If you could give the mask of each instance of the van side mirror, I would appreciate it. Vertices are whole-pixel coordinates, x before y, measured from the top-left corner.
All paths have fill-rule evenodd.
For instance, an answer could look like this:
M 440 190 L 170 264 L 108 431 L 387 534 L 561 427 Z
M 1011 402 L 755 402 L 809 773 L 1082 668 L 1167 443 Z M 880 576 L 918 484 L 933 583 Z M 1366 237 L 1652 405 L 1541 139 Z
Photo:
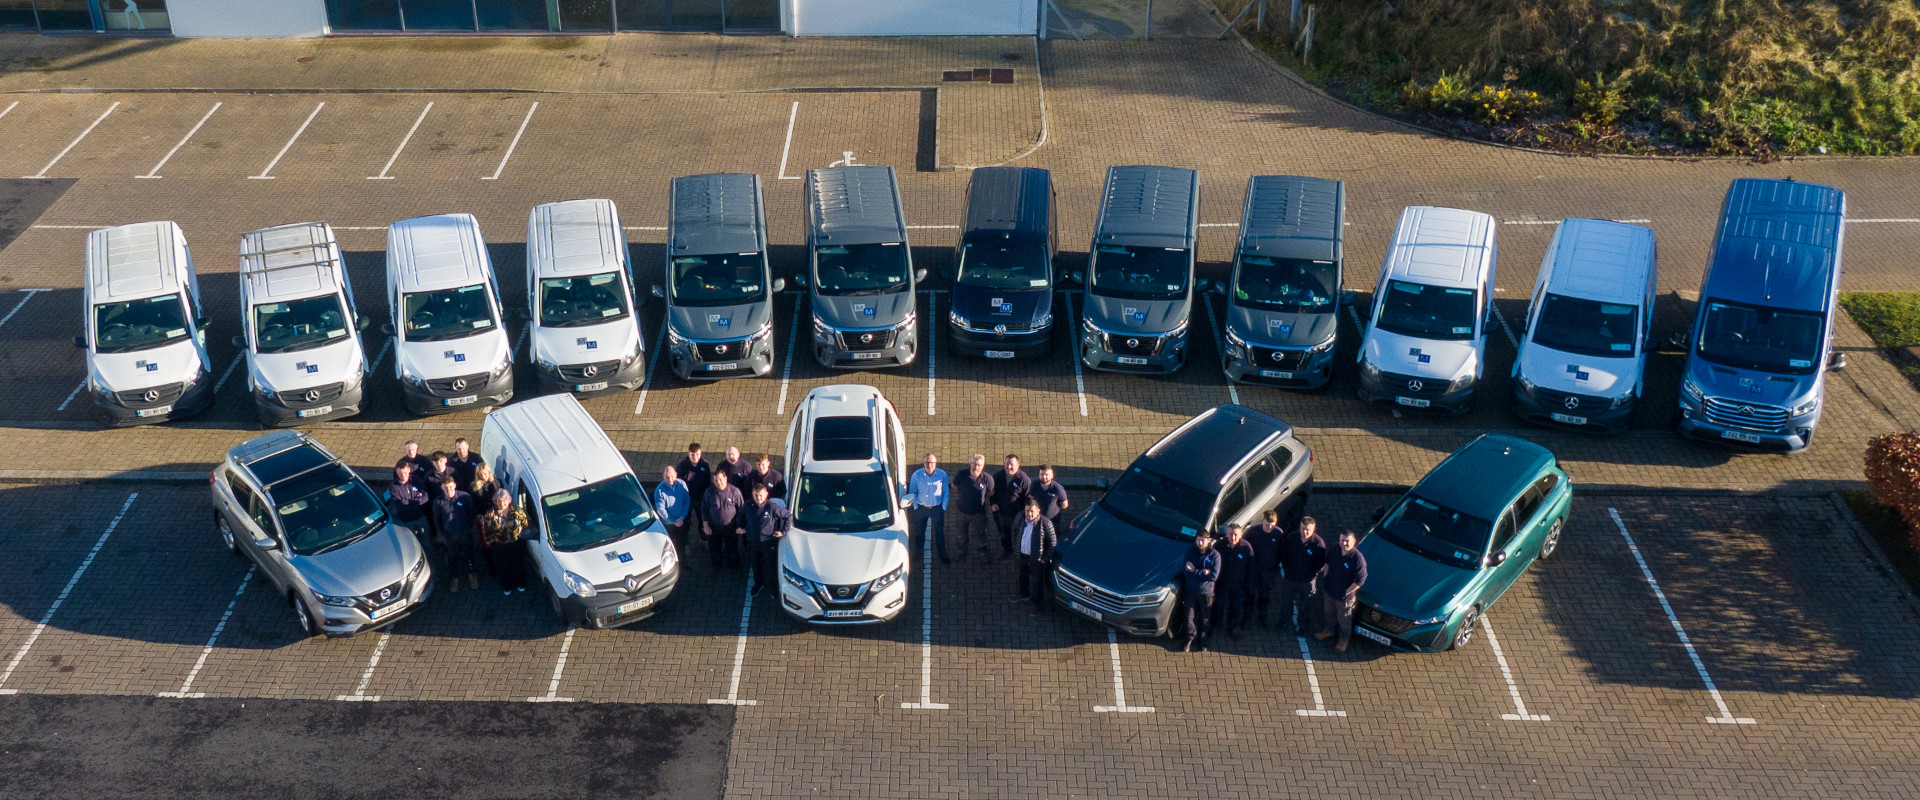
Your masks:
M 783 278 L 775 278 L 772 283 L 771 288 L 773 294 L 782 293 L 786 291 L 787 287 L 787 281 Z
M 656 284 L 649 287 L 649 294 L 655 298 L 663 299 L 666 297 L 663 285 Z
M 1847 359 L 1843 352 L 1836 351 L 1831 353 L 1826 368 L 1827 371 L 1838 371 L 1844 369 L 1847 365 Z
M 237 349 L 246 351 L 247 347 L 246 341 L 244 336 L 234 336 L 231 340 L 232 345 Z
M 391 323 L 383 323 L 379 329 L 382 334 L 390 336 L 396 335 L 395 326 Z
M 924 268 L 915 268 L 914 273 L 915 282 L 925 281 L 928 277 L 928 271 Z
M 1103 491 L 1107 490 L 1110 486 L 1110 482 L 1109 478 L 1104 476 L 1097 478 L 1096 485 Z
M 1388 506 L 1382 505 L 1373 510 L 1370 515 L 1373 522 L 1378 522 L 1383 519 L 1388 510 Z
M 1228 285 L 1226 281 L 1211 281 L 1206 289 L 1211 293 L 1218 296 L 1225 297 L 1228 295 Z
M 203 332 L 209 328 L 211 324 L 211 320 L 204 318 L 200 318 L 195 320 L 195 329 L 198 331 Z
M 72 342 L 75 347 L 81 349 L 87 349 L 87 344 L 84 335 L 77 335 L 73 337 Z
M 795 286 L 802 289 L 808 288 L 808 278 L 803 274 L 795 275 L 793 279 Z
M 1066 277 L 1067 281 L 1074 284 L 1084 284 L 1085 280 L 1085 273 L 1077 270 L 1068 273 Z
M 1489 567 L 1496 567 L 1502 564 L 1507 560 L 1508 554 L 1503 550 L 1494 552 L 1489 555 L 1485 558 L 1485 565 Z
M 1664 349 L 1684 353 L 1690 349 L 1690 331 L 1670 335 L 1667 341 Z
M 367 330 L 371 324 L 371 320 L 363 314 L 356 314 L 356 330 L 361 331 Z
M 261 550 L 277 550 L 279 546 L 279 541 L 269 536 L 267 537 L 254 537 L 253 544 Z

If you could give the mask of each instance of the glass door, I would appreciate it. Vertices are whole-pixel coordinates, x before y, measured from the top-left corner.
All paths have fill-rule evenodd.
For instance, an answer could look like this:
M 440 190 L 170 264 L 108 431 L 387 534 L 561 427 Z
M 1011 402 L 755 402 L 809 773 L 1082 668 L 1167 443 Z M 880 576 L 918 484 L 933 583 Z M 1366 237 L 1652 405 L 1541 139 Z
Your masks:
M 402 20 L 406 31 L 476 31 L 475 6 L 473 0 L 402 0 Z
M 478 15 L 478 28 L 484 31 L 545 31 L 550 29 L 547 0 L 481 0 L 475 4 Z
M 777 31 L 780 27 L 780 0 L 726 0 L 725 9 L 725 28 L 730 31 Z
M 39 24 L 43 31 L 94 31 L 99 30 L 95 23 L 94 14 L 90 0 L 37 0 Z
M 170 24 L 164 0 L 97 0 L 105 31 L 141 31 L 170 32 Z
M 613 30 L 614 0 L 556 0 L 559 22 L 558 31 L 602 32 Z
M 398 0 L 327 0 L 329 24 L 334 31 L 396 31 L 403 30 Z
M 37 27 L 32 0 L 0 0 L 0 29 L 23 28 L 31 30 Z

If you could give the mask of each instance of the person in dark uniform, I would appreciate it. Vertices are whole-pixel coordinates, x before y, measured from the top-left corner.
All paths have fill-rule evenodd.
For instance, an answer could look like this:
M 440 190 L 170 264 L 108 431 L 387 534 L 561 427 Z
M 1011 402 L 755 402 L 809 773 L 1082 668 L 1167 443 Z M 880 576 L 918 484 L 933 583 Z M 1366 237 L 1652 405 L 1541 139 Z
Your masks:
M 1283 628 L 1291 622 L 1298 632 L 1306 629 L 1310 604 L 1314 595 L 1316 578 L 1327 562 L 1328 548 L 1323 539 L 1317 535 L 1317 522 L 1311 515 L 1302 518 L 1298 531 L 1283 537 L 1282 544 L 1280 586 L 1279 590 L 1280 624 Z
M 777 559 L 777 550 L 780 540 L 790 528 L 791 520 L 790 512 L 784 505 L 772 502 L 768 483 L 754 483 L 751 489 L 752 500 L 741 512 L 743 532 L 752 565 L 750 593 L 756 596 L 774 585 L 773 567 Z
M 393 472 L 394 477 L 387 490 L 387 508 L 391 517 L 418 535 L 426 536 L 430 534 L 427 519 L 430 508 L 430 500 L 419 484 L 421 480 L 414 472 L 414 461 L 403 458 L 396 462 Z
M 433 516 L 438 521 L 439 533 L 436 540 L 445 550 L 448 579 L 447 586 L 449 593 L 456 593 L 460 590 L 462 576 L 466 578 L 470 588 L 478 588 L 477 567 L 477 536 L 473 524 L 474 513 L 470 494 L 459 488 L 453 476 L 449 474 L 442 477 L 440 496 L 433 500 Z
M 483 511 L 491 509 L 493 495 L 503 491 L 503 487 L 493 473 L 489 465 L 481 463 L 474 468 L 472 480 L 462 484 L 472 497 L 476 507 Z
M 697 524 L 701 506 L 704 502 L 705 491 L 711 486 L 712 467 L 705 460 L 701 444 L 697 442 L 688 445 L 687 455 L 674 466 L 680 479 L 686 483 L 692 502 L 693 521 Z
M 1221 569 L 1221 557 L 1212 547 L 1212 537 L 1208 531 L 1202 530 L 1196 534 L 1194 542 L 1185 555 L 1183 570 L 1186 636 L 1183 652 L 1192 652 L 1197 644 L 1201 651 L 1206 651 L 1216 585 Z
M 1020 459 L 1010 453 L 1005 459 L 1004 468 L 993 475 L 994 485 L 991 507 L 1000 534 L 1002 557 L 1010 557 L 1013 552 L 1012 534 L 1014 526 L 1022 513 L 1026 500 L 1032 496 L 1033 479 L 1020 468 Z
M 958 555 L 964 557 L 970 546 L 978 548 L 983 563 L 991 563 L 989 544 L 991 506 L 995 492 L 995 482 L 993 476 L 984 470 L 984 455 L 974 454 L 971 459 L 968 470 L 954 476 L 951 509 L 959 516 L 959 525 L 956 537 Z
M 1275 592 L 1286 531 L 1279 524 L 1277 511 L 1268 510 L 1263 513 L 1262 522 L 1251 529 L 1247 537 L 1255 552 L 1255 570 L 1251 586 L 1253 600 L 1251 611 L 1258 626 L 1264 628 L 1268 626 L 1268 612 L 1271 600 Z
M 733 486 L 725 470 L 713 472 L 712 484 L 705 493 L 702 504 L 702 532 L 707 544 L 713 567 L 720 568 L 725 560 L 727 566 L 738 569 L 742 564 L 740 549 L 740 513 L 746 502 L 739 489 Z
M 1049 465 L 1042 465 L 1038 471 L 1038 479 L 1032 488 L 1031 496 L 1041 504 L 1042 514 L 1054 525 L 1056 533 L 1062 529 L 1060 517 L 1071 506 L 1066 490 L 1056 481 L 1054 468 Z
M 1051 521 L 1045 517 L 1039 504 L 1035 499 L 1029 498 L 1015 524 L 1014 536 L 1016 551 L 1019 555 L 1014 592 L 1010 599 L 1015 602 L 1030 599 L 1032 604 L 1031 615 L 1040 615 L 1044 609 L 1047 583 L 1055 557 L 1058 540 L 1056 530 Z
M 769 499 L 781 499 L 783 504 L 787 495 L 788 487 L 783 475 L 780 471 L 772 467 L 770 455 L 763 453 L 754 455 L 753 468 L 746 477 L 744 485 L 750 490 L 752 486 L 765 485 L 768 489 Z
M 424 476 L 428 486 L 429 495 L 436 499 L 445 496 L 442 490 L 445 478 L 452 477 L 448 454 L 441 451 L 435 451 L 430 458 L 430 464 Z M 458 488 L 458 481 L 456 477 L 455 482 Z
M 1353 627 L 1352 615 L 1358 591 L 1367 579 L 1366 558 L 1356 549 L 1357 537 L 1352 530 L 1344 530 L 1339 535 L 1339 551 L 1329 553 L 1319 579 L 1325 617 L 1325 629 L 1316 634 L 1316 639 L 1323 641 L 1338 634 L 1335 651 L 1346 652 Z
M 469 441 L 464 438 L 457 438 L 454 443 L 454 451 L 450 456 L 448 462 L 449 468 L 456 478 L 459 486 L 464 488 L 470 486 L 474 480 L 476 469 L 486 463 L 480 455 L 472 451 Z M 491 508 L 490 502 L 486 507 Z
M 679 549 L 684 550 L 688 543 L 688 534 L 693 520 L 692 511 L 693 497 L 687 484 L 679 479 L 677 468 L 671 466 L 663 468 L 662 479 L 656 486 L 654 496 L 655 505 L 670 538 Z
M 1238 627 L 1244 622 L 1257 563 L 1253 546 L 1245 539 L 1243 526 L 1230 522 L 1226 527 L 1225 539 L 1216 549 L 1222 559 L 1212 623 L 1215 630 L 1223 630 L 1232 638 L 1239 638 Z
M 408 440 L 404 446 L 404 454 L 402 458 L 412 464 L 416 485 L 425 490 L 425 476 L 432 466 L 431 458 L 420 452 L 418 441 Z
M 738 447 L 730 446 L 725 450 L 723 460 L 715 464 L 714 468 L 717 473 L 723 471 L 727 473 L 731 483 L 735 488 L 744 491 L 748 488 L 748 477 L 753 469 L 753 465 L 743 458 Z

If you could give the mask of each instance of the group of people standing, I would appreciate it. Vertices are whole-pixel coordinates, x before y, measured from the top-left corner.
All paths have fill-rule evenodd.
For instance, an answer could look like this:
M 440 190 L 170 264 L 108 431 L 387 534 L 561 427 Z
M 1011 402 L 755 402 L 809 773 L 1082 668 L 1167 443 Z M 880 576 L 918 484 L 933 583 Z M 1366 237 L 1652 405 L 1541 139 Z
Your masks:
M 478 590 L 481 564 L 497 581 L 504 595 L 526 590 L 528 517 L 465 438 L 459 438 L 451 453 L 439 451 L 423 456 L 416 441 L 406 442 L 403 456 L 395 463 L 386 498 L 390 516 L 432 544 L 442 555 L 444 587 L 452 594 L 464 588 Z
M 999 559 L 1018 558 L 1012 571 L 1013 585 L 1010 602 L 1029 601 L 1034 615 L 1042 613 L 1061 534 L 1061 517 L 1072 504 L 1050 465 L 1041 465 L 1033 476 L 1026 473 L 1017 454 L 1006 455 L 1001 469 L 988 473 L 984 454 L 972 454 L 965 471 L 949 476 L 933 453 L 925 455 L 922 468 L 913 472 L 908 481 L 910 531 L 914 537 L 931 536 L 934 551 L 942 564 L 951 564 L 953 556 L 964 560 L 970 550 L 977 551 L 981 564 L 994 562 L 994 545 L 997 538 Z M 946 529 L 946 514 L 950 510 L 957 516 L 955 554 L 950 557 Z
M 677 464 L 664 468 L 654 492 L 655 507 L 675 546 L 685 551 L 695 530 L 699 533 L 714 568 L 740 569 L 744 563 L 751 565 L 751 594 L 760 595 L 773 585 L 778 542 L 791 527 L 791 515 L 786 506 L 787 482 L 780 471 L 772 467 L 770 456 L 762 452 L 746 459 L 737 447 L 727 447 L 722 459 L 709 465 L 701 443 L 689 444 L 686 455 Z
M 1269 608 L 1278 604 L 1278 627 L 1306 633 L 1313 596 L 1320 595 L 1322 623 L 1314 638 L 1322 641 L 1338 636 L 1334 649 L 1343 652 L 1348 648 L 1357 593 L 1367 578 L 1367 567 L 1353 531 L 1341 531 L 1333 549 L 1317 534 L 1317 520 L 1304 516 L 1295 531 L 1285 531 L 1276 512 L 1269 510 L 1250 532 L 1237 523 L 1227 525 L 1218 545 L 1208 531 L 1198 533 L 1183 562 L 1185 651 L 1206 650 L 1211 633 L 1222 630 L 1235 639 L 1248 620 L 1265 629 L 1269 624 Z

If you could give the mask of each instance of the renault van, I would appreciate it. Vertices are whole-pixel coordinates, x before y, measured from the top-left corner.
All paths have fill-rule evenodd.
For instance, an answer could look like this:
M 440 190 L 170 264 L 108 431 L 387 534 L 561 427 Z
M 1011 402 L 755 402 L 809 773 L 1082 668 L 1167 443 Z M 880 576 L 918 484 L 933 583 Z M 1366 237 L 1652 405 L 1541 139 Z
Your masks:
M 257 417 L 264 428 L 347 418 L 360 413 L 368 368 L 361 336 L 369 321 L 358 313 L 334 231 L 325 223 L 298 223 L 251 231 L 242 237 L 239 275 L 243 333 L 232 341 L 244 354 Z
M 1050 173 L 1042 169 L 1022 167 L 989 167 L 972 170 L 966 201 L 966 214 L 954 260 L 948 330 L 952 351 L 961 355 L 1000 359 L 1043 357 L 1052 352 L 1053 328 L 1054 257 L 1056 249 L 1054 194 Z
M 1518 417 L 1544 426 L 1613 433 L 1626 431 L 1641 392 L 1647 342 L 1651 331 L 1656 280 L 1655 236 L 1649 228 L 1596 219 L 1567 219 L 1555 231 L 1533 289 L 1512 374 L 1511 408 Z
M 1766 450 L 1792 452 L 1807 448 L 1821 415 L 1825 372 L 1842 366 L 1832 346 L 1832 324 L 1840 283 L 1846 202 L 1843 191 L 1819 185 L 1768 179 L 1736 179 L 1729 189 L 1691 332 L 1676 421 L 1677 432 L 1689 437 Z
M 792 511 L 791 529 L 779 542 L 780 596 L 783 610 L 800 621 L 825 624 L 875 623 L 896 618 L 906 606 L 910 553 L 905 490 L 908 466 L 902 423 L 892 405 L 873 386 L 831 385 L 813 389 L 799 405 L 788 430 L 785 453 L 790 472 L 788 507 Z
M 1439 410 L 1457 414 L 1469 411 L 1483 370 L 1497 258 L 1494 219 L 1483 213 L 1449 208 L 1415 206 L 1404 210 L 1383 260 L 1358 357 L 1360 379 L 1358 394 L 1364 401 L 1387 401 L 1406 408 Z
M 407 408 L 414 414 L 435 414 L 504 404 L 513 397 L 512 344 L 504 327 L 497 283 L 477 222 L 470 214 L 446 214 L 405 220 L 389 226 L 387 248 L 387 299 L 392 320 L 382 331 L 395 337 L 395 372 L 402 385 Z
M 813 354 L 822 365 L 832 368 L 857 369 L 911 364 L 917 354 L 916 285 L 927 273 L 913 267 L 898 187 L 892 167 L 852 166 L 809 170 L 806 181 L 809 275 L 800 280 L 811 289 Z
M 644 342 L 639 325 L 625 233 L 612 200 L 588 199 L 537 205 L 528 216 L 527 290 L 530 349 L 542 387 L 587 396 L 638 389 L 646 377 Z
M 557 618 L 565 625 L 601 629 L 622 626 L 654 615 L 678 582 L 680 558 L 641 485 L 623 455 L 571 394 L 555 394 L 517 403 L 488 413 L 483 423 L 480 451 L 500 482 L 529 517 L 528 550 Z
M 785 280 L 771 276 L 762 191 L 757 174 L 724 173 L 678 177 L 671 182 L 665 285 L 654 285 L 651 293 L 667 301 L 667 351 L 675 374 L 682 379 L 710 379 L 768 375 L 774 366 L 773 295 L 785 290 Z
M 1342 283 L 1345 196 L 1343 182 L 1296 176 L 1253 176 L 1249 181 L 1230 281 L 1224 288 L 1227 304 L 1223 368 L 1230 381 L 1313 390 L 1331 380 Z
M 90 232 L 86 247 L 86 279 L 83 288 L 85 334 L 74 338 L 74 345 L 86 351 L 87 389 L 102 425 L 121 426 L 159 422 L 195 414 L 210 405 L 213 395 L 200 295 L 184 233 L 174 222 L 135 223 Z
M 1079 341 L 1079 359 L 1091 369 L 1167 374 L 1182 368 L 1188 355 L 1188 330 L 1192 305 L 1199 204 L 1199 178 L 1195 170 L 1152 166 L 1115 166 L 1108 170 L 1086 271 L 1086 296 Z

